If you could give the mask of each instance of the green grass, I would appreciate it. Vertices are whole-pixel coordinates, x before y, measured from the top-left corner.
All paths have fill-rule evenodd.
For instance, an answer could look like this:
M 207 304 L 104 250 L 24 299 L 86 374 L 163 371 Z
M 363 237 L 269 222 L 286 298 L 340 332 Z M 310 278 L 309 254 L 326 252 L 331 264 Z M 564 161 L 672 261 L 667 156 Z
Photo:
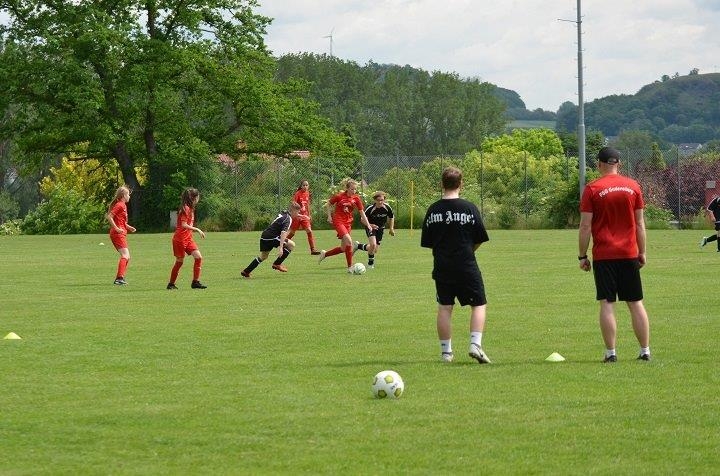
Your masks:
M 720 374 L 716 344 L 720 331 L 714 287 L 719 256 L 711 246 L 698 249 L 699 231 L 649 231 L 648 266 L 643 270 L 646 304 L 651 320 L 653 362 L 635 362 L 637 348 L 625 305 L 618 306 L 619 363 L 604 366 L 592 276 L 577 269 L 576 231 L 490 231 L 491 240 L 477 251 L 489 298 L 484 348 L 495 363 L 481 367 L 464 355 L 468 339 L 468 308 L 455 309 L 455 364 L 439 362 L 430 251 L 419 248 L 419 231 L 398 230 L 398 237 L 386 237 L 375 268 L 362 276 L 347 276 L 341 255 L 317 264 L 303 235 L 297 236 L 298 250 L 286 261 L 291 272 L 280 275 L 263 262 L 250 280 L 241 280 L 238 273 L 257 253 L 259 233 L 211 233 L 199 243 L 205 259 L 202 280 L 210 287 L 205 291 L 190 290 L 191 261 L 185 261 L 175 293 L 164 290 L 172 262 L 169 234 L 137 234 L 130 237 L 132 257 L 125 288 L 112 286 L 117 256 L 105 235 L 0 237 L 0 335 L 15 331 L 23 340 L 0 340 L 0 474 L 382 474 L 717 474 L 720 463 Z M 405 395 L 398 401 L 373 400 L 370 390 L 373 374 L 384 369 L 398 370 L 406 382 Z M 338 243 L 332 233 L 318 232 L 318 245 L 328 248 Z M 555 350 L 568 359 L 562 363 L 543 362 Z

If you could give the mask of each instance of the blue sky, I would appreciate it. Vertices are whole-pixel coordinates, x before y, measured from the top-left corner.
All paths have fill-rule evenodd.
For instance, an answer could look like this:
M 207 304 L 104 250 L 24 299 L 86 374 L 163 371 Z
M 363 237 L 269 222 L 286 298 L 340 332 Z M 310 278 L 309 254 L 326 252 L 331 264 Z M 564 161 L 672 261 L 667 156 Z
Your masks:
M 477 78 L 516 91 L 530 109 L 541 108 L 554 111 L 565 101 L 577 102 L 577 0 L 295 0 L 260 0 L 259 13 L 274 19 L 265 40 L 274 55 L 302 52 L 330 53 L 330 38 L 324 38 L 332 32 L 334 56 L 364 65 L 371 60 L 378 63 L 407 64 L 430 71 L 456 72 L 462 77 Z M 634 94 L 644 85 L 677 72 L 683 76 L 696 67 L 701 73 L 720 72 L 720 33 L 716 29 L 720 23 L 720 0 L 582 0 L 584 95 L 586 102 L 612 94 Z

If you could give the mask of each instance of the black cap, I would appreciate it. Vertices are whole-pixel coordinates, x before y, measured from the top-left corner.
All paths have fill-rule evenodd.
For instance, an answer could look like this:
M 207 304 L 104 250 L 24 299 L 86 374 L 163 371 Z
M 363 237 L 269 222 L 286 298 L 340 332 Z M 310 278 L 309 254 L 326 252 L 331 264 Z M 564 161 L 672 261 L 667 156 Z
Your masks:
M 598 153 L 597 158 L 600 162 L 604 162 L 610 164 L 617 164 L 620 160 L 620 156 L 619 152 L 615 149 L 611 147 L 603 147 Z

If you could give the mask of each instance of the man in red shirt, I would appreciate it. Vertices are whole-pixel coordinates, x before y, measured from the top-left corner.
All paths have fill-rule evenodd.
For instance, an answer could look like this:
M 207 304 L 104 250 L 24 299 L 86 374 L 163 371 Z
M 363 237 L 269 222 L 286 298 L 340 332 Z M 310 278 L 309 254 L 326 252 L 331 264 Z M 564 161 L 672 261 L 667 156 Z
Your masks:
M 643 215 L 644 203 L 641 188 L 636 181 L 619 174 L 620 156 L 618 151 L 610 147 L 603 147 L 598 154 L 598 167 L 601 177 L 587 184 L 582 194 L 580 206 L 581 217 L 579 231 L 579 267 L 585 271 L 594 270 L 597 300 L 600 304 L 599 323 L 606 348 L 604 362 L 617 362 L 615 349 L 617 329 L 614 307 L 615 300 L 626 301 L 631 315 L 633 329 L 640 346 L 639 360 L 650 360 L 649 335 L 649 320 L 644 305 L 640 269 L 646 262 L 646 234 Z M 592 250 L 594 269 L 587 255 L 591 237 L 593 244 Z

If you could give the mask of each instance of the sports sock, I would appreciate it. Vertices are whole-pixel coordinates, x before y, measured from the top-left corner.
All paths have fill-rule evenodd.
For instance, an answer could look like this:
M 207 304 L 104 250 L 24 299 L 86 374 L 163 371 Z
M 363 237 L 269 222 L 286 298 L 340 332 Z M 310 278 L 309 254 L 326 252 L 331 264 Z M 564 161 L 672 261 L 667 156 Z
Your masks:
M 346 259 L 347 265 L 348 267 L 352 266 L 353 252 L 353 245 L 349 245 L 344 248 Z
M 171 271 L 170 282 L 174 284 L 176 282 L 179 272 L 180 268 L 182 267 L 183 263 L 182 261 L 176 261 Z
M 373 265 L 374 263 L 374 259 L 375 255 L 370 255 L 369 253 L 368 258 L 368 265 Z
M 650 355 L 650 348 L 649 346 L 647 347 L 641 347 L 640 350 L 640 355 L 641 355 L 645 354 Z
M 326 250 L 325 257 L 333 256 L 339 254 L 343 252 L 343 251 L 339 246 L 327 251 Z
M 250 273 L 263 261 L 258 257 L 256 257 L 244 270 L 245 272 Z
M 440 341 L 441 353 L 452 353 L 452 346 L 451 339 L 443 340 L 441 339 Z
M 289 255 L 291 251 L 288 248 L 284 247 L 282 256 L 278 257 L 274 262 L 273 264 L 276 265 L 280 265 Z
M 126 271 L 129 261 L 129 259 L 121 257 L 118 263 L 117 272 L 116 278 L 123 278 L 125 275 Z
M 316 249 L 316 245 L 313 233 L 312 232 L 308 232 L 310 233 L 307 233 L 307 237 L 308 241 L 311 251 L 315 251 Z
M 605 352 L 605 356 L 606 358 L 612 356 L 616 355 L 616 351 L 613 347 L 613 349 L 606 349 Z
M 201 274 L 202 258 L 196 258 L 194 262 L 193 271 L 193 281 L 199 281 L 200 275 Z
M 470 343 L 478 345 L 478 347 L 482 347 L 482 332 L 471 332 L 470 335 Z
M 361 243 L 357 243 L 357 245 L 356 245 L 358 250 L 367 251 L 367 244 Z

